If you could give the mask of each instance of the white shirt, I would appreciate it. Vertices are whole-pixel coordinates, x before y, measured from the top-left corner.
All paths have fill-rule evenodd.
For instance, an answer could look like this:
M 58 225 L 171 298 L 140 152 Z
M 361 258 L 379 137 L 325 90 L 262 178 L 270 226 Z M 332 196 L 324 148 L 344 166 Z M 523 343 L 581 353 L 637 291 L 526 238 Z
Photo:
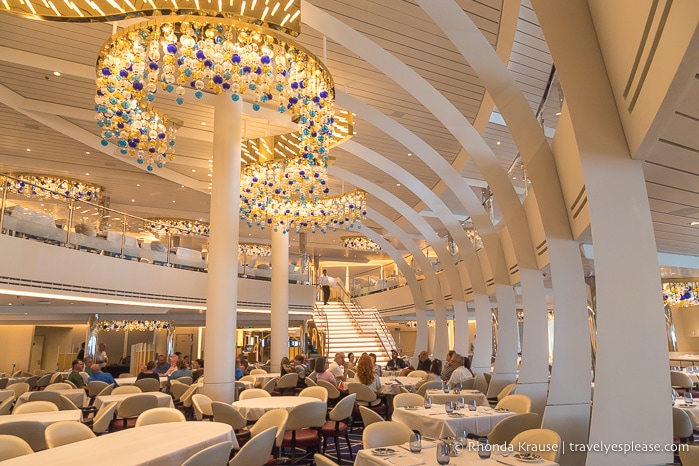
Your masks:
M 452 387 L 459 383 L 462 383 L 468 380 L 473 379 L 472 373 L 464 366 L 460 366 L 453 371 L 451 376 L 448 382 L 448 384 Z
M 344 376 L 344 368 L 337 363 L 337 362 L 333 361 L 329 366 L 328 370 L 336 379 L 340 378 Z
M 320 276 L 319 280 L 319 284 L 322 286 L 330 286 L 330 278 L 325 274 L 324 274 Z

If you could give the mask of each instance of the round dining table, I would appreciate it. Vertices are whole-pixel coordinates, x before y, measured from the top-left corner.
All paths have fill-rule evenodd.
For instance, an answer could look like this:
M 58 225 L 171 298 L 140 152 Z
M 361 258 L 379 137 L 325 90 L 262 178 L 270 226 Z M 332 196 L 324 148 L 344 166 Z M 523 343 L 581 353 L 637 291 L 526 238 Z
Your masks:
M 273 409 L 281 408 L 290 411 L 301 404 L 318 401 L 318 398 L 301 396 L 275 396 L 271 397 L 252 398 L 233 402 L 232 406 L 238 410 L 244 418 L 250 421 L 254 421 L 258 419 L 266 412 Z

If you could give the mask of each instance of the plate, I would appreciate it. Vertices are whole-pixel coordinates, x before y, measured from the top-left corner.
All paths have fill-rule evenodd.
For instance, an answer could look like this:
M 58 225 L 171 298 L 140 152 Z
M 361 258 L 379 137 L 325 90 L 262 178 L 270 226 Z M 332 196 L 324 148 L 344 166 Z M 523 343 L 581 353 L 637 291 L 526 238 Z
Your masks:
M 396 453 L 397 451 L 391 448 L 387 448 L 381 447 L 383 448 L 376 448 L 372 450 L 372 454 L 376 456 L 389 456 Z
M 532 463 L 537 462 L 541 459 L 541 456 L 536 454 L 530 453 L 519 453 L 514 455 L 515 458 L 519 460 L 519 461 Z
M 509 409 L 503 408 L 495 408 L 494 411 L 500 413 L 504 413 L 509 412 Z
M 448 416 L 454 418 L 464 417 L 464 414 L 460 413 L 449 413 Z

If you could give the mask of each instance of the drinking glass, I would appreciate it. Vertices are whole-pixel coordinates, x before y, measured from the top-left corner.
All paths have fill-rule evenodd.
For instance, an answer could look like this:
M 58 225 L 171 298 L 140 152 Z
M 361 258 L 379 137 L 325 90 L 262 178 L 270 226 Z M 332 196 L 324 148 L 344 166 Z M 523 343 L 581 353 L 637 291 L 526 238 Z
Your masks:
M 449 393 L 450 387 L 449 389 L 449 385 L 445 383 L 443 387 L 443 391 L 445 394 Z
M 468 404 L 468 407 L 469 411 L 476 411 L 477 409 L 477 404 L 476 400 L 470 400 Z
M 676 393 L 674 389 L 671 391 L 672 406 L 676 405 L 675 404 L 676 397 Z
M 443 465 L 449 464 L 450 460 L 450 451 L 451 447 L 449 443 L 443 441 L 439 441 L 436 446 L 436 457 L 438 464 Z
M 686 405 L 693 405 L 693 396 L 691 392 L 687 391 L 684 395 L 684 400 Z
M 432 405 L 432 401 L 431 397 L 427 396 L 424 401 L 424 408 L 426 409 L 430 409 Z
M 414 432 L 410 435 L 409 446 L 411 452 L 414 453 L 420 453 L 422 449 L 421 439 L 420 435 Z
M 478 441 L 478 456 L 482 459 L 486 459 L 490 458 L 491 454 L 491 446 L 487 438 L 480 438 Z
M 463 409 L 465 406 L 465 401 L 464 397 L 459 397 L 457 401 L 457 409 Z
M 452 401 L 448 401 L 446 402 L 445 403 L 445 411 L 448 415 L 449 414 L 453 413 L 454 409 L 454 402 Z

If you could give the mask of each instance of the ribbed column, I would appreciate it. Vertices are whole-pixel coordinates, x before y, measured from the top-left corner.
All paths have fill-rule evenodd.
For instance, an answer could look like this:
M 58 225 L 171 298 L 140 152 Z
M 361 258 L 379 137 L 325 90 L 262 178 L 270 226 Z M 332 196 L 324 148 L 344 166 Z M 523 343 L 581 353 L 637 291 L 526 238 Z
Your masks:
M 288 281 L 289 277 L 288 263 L 289 257 L 289 235 L 282 232 L 281 227 L 272 231 L 272 271 L 271 286 L 272 290 L 271 299 L 271 372 L 279 372 L 281 358 L 288 355 L 288 333 L 289 321 L 288 317 L 289 291 Z
M 205 379 L 204 393 L 213 399 L 225 402 L 234 402 L 235 392 L 237 281 L 237 253 L 239 238 L 239 211 L 242 117 L 242 101 L 235 102 L 228 98 L 221 97 L 216 100 L 214 111 L 213 165 L 214 173 L 211 197 L 209 250 L 205 350 L 204 359 L 208 368 Z

